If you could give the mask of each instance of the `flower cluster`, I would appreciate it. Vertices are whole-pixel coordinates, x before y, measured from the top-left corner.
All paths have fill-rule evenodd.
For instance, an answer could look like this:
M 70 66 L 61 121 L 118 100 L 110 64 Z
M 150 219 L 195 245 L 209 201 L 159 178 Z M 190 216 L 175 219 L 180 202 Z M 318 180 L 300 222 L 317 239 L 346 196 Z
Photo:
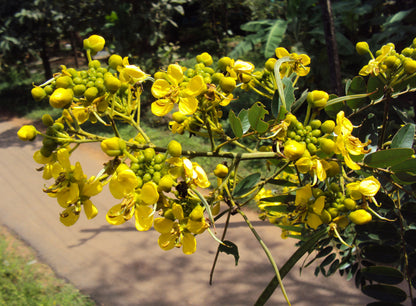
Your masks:
M 31 126 L 23 126 L 17 134 L 20 139 L 30 141 L 42 136 L 42 147 L 35 153 L 34 160 L 42 165 L 44 179 L 54 179 L 55 183 L 44 189 L 47 194 L 56 198 L 63 211 L 59 217 L 66 226 L 76 223 L 83 206 L 88 219 L 93 218 L 98 211 L 89 198 L 99 193 L 106 184 L 117 202 L 105 215 L 109 224 L 120 225 L 132 218 L 138 231 L 146 231 L 153 228 L 160 233 L 158 244 L 164 251 L 180 246 L 186 255 L 196 251 L 196 237 L 214 225 L 213 215 L 219 213 L 219 202 L 225 203 L 229 211 L 238 211 L 240 207 L 254 200 L 261 211 L 261 215 L 283 229 L 283 236 L 300 237 L 325 226 L 331 235 L 341 240 L 344 229 L 371 222 L 374 216 L 383 218 L 372 208 L 380 206 L 375 197 L 382 186 L 374 174 L 364 162 L 370 143 L 357 137 L 356 129 L 348 117 L 353 113 L 346 107 L 339 107 L 336 113 L 329 116 L 325 111 L 336 103 L 342 104 L 358 97 L 336 97 L 321 90 L 306 91 L 296 100 L 297 80 L 310 74 L 310 58 L 305 54 L 290 53 L 284 48 L 276 48 L 274 58 L 269 58 L 260 69 L 250 62 L 223 57 L 215 60 L 206 51 L 196 56 L 197 64 L 187 67 L 173 63 L 151 75 L 129 62 L 129 58 L 114 54 L 110 56 L 106 65 L 92 57 L 104 47 L 105 41 L 101 36 L 93 35 L 83 42 L 89 60 L 88 69 L 78 70 L 62 66 L 52 79 L 32 89 L 32 96 L 37 102 L 48 98 L 50 106 L 62 110 L 62 115 L 55 120 L 47 114 L 42 117 L 45 128 L 44 133 Z M 357 43 L 357 50 L 360 54 L 369 53 L 373 59 L 358 72 L 362 76 L 378 77 L 393 92 L 399 84 L 408 86 L 416 72 L 415 42 L 398 55 L 393 44 L 384 45 L 373 57 L 366 42 Z M 206 138 L 211 146 L 211 151 L 183 150 L 180 142 L 172 140 L 165 149 L 154 144 L 140 125 L 141 111 L 141 97 L 145 82 L 151 82 L 150 90 L 152 97 L 150 110 L 157 117 L 168 116 L 170 132 Z M 87 142 L 97 142 L 109 160 L 96 177 L 86 178 L 79 163 L 70 165 L 69 156 L 79 145 Z M 270 106 L 256 100 L 248 109 L 241 108 L 238 113 L 226 108 L 245 91 L 251 91 L 270 101 Z M 196 155 L 223 159 L 212 171 L 217 179 L 216 185 L 209 181 L 205 168 L 195 161 Z M 264 173 L 255 173 L 243 178 L 239 164 L 246 160 L 266 161 Z M 84 125 L 87 121 L 109 127 L 115 132 L 110 138 L 86 131 Z M 118 129 L 118 122 L 127 123 L 136 129 L 136 135 L 130 139 L 124 139 Z M 203 195 L 197 190 L 213 187 L 209 195 Z M 227 125 L 221 122 L 224 114 L 228 114 Z M 305 101 L 304 113 L 296 113 Z M 371 92 L 358 96 L 366 99 Z M 406 173 L 405 179 L 414 174 Z

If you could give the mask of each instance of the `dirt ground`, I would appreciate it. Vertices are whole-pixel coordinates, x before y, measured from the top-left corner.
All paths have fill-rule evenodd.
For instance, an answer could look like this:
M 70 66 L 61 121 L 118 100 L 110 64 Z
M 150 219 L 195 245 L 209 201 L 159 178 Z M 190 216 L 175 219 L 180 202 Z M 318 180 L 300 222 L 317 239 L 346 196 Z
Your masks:
M 34 152 L 40 148 L 40 142 L 22 142 L 15 136 L 23 121 L 19 119 L 0 118 L 0 183 L 1 205 L 0 224 L 5 225 L 36 250 L 39 259 L 47 264 L 61 277 L 72 283 L 84 293 L 89 295 L 100 305 L 252 305 L 273 276 L 273 271 L 258 243 L 240 216 L 234 216 L 226 238 L 239 246 L 240 263 L 235 267 L 234 258 L 229 255 L 221 254 L 216 267 L 212 286 L 209 285 L 209 276 L 217 245 L 207 232 L 197 237 L 197 252 L 190 256 L 184 255 L 179 248 L 167 252 L 160 249 L 157 243 L 158 233 L 153 230 L 146 232 L 137 232 L 132 221 L 120 226 L 111 226 L 105 220 L 106 211 L 117 203 L 106 191 L 96 197 L 94 202 L 99 210 L 98 216 L 89 222 L 83 214 L 73 227 L 65 227 L 59 221 L 60 207 L 55 200 L 42 192 L 45 182 L 36 170 L 37 165 L 32 158 Z M 357 290 L 352 281 L 348 282 L 337 275 L 330 278 L 313 276 L 315 265 L 299 272 L 299 264 L 283 280 L 292 305 L 364 305 L 371 301 Z M 280 267 L 295 250 L 293 239 L 280 239 L 280 229 L 259 220 L 254 213 L 248 211 L 248 216 L 273 254 Z M 100 169 L 106 157 L 94 146 L 88 146 L 71 157 L 72 164 L 79 159 L 87 176 L 95 175 Z M 278 288 L 266 305 L 285 305 L 283 296 Z M 222 233 L 223 225 L 220 221 L 217 225 L 218 236 Z

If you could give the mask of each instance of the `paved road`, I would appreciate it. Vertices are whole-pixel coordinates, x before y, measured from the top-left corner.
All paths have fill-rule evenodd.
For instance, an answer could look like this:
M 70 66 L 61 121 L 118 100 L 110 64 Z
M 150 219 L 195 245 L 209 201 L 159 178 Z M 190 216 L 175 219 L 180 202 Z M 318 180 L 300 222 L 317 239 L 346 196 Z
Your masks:
M 105 212 L 117 202 L 105 193 L 98 196 L 94 202 L 99 209 L 99 215 L 93 220 L 87 221 L 83 214 L 77 224 L 68 229 L 59 222 L 58 215 L 61 210 L 56 201 L 42 192 L 44 181 L 36 170 L 37 164 L 30 158 L 40 146 L 39 142 L 28 143 L 17 140 L 16 133 L 23 121 L 16 119 L 4 119 L 0 120 L 0 186 L 1 204 L 0 223 L 10 228 L 37 251 L 40 258 L 54 269 L 57 275 L 66 279 L 95 300 L 100 305 L 252 305 L 273 275 L 273 271 L 260 247 L 239 216 L 234 215 L 227 239 L 239 245 L 240 263 L 235 267 L 233 256 L 221 255 L 217 264 L 212 287 L 208 283 L 210 270 L 217 245 L 207 233 L 197 237 L 198 245 L 196 253 L 190 256 L 183 255 L 179 248 L 166 252 L 160 249 L 157 244 L 158 235 L 155 231 L 137 232 L 132 221 L 118 227 L 108 225 L 105 220 Z M 299 272 L 299 268 L 294 268 L 284 281 L 292 305 L 365 305 L 369 300 L 362 296 L 352 283 L 341 279 L 338 275 L 330 278 L 313 277 L 314 266 Z M 248 215 L 271 250 L 280 267 L 295 250 L 293 239 L 281 240 L 279 229 L 257 219 L 253 213 Z M 95 175 L 99 170 L 105 156 L 95 147 L 88 147 L 82 151 L 90 154 L 71 157 L 72 162 L 80 160 L 87 175 Z M 285 305 L 281 292 L 277 290 L 267 305 Z M 220 233 L 223 228 L 222 224 L 216 224 Z

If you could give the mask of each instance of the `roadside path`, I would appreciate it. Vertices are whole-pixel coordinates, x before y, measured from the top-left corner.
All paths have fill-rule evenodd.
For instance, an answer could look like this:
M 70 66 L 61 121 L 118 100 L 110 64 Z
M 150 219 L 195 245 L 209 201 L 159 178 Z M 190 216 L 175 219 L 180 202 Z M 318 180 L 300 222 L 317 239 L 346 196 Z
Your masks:
M 217 245 L 207 232 L 197 237 L 197 252 L 190 256 L 184 255 L 179 248 L 167 252 L 160 249 L 157 243 L 158 233 L 153 230 L 146 232 L 137 232 L 132 221 L 120 226 L 111 226 L 105 220 L 105 213 L 118 202 L 111 198 L 107 190 L 93 199 L 100 212 L 95 219 L 88 221 L 83 213 L 75 225 L 68 228 L 59 223 L 59 213 L 61 209 L 55 200 L 42 192 L 44 181 L 35 168 L 39 166 L 32 160 L 32 155 L 41 146 L 40 142 L 21 142 L 15 134 L 23 123 L 22 119 L 10 119 L 0 118 L 0 204 L 0 223 L 8 227 L 37 251 L 40 259 L 52 267 L 59 277 L 65 278 L 84 293 L 89 295 L 100 305 L 118 306 L 139 305 L 252 305 L 273 276 L 273 271 L 264 253 L 240 216 L 233 216 L 231 226 L 228 231 L 227 240 L 233 241 L 239 248 L 240 260 L 237 267 L 234 263 L 234 258 L 230 255 L 220 254 L 214 276 L 213 285 L 209 286 L 209 275 Z M 283 280 L 292 305 L 308 306 L 317 305 L 364 305 L 370 301 L 355 288 L 353 281 L 347 282 L 337 275 L 329 278 L 313 276 L 315 264 L 303 270 L 299 276 L 299 264 Z M 248 213 L 250 219 L 272 252 L 280 267 L 295 250 L 293 239 L 280 240 L 280 229 L 259 220 L 254 213 Z M 96 175 L 106 157 L 93 145 L 81 151 L 88 154 L 71 156 L 71 163 L 79 159 L 87 176 Z M 277 289 L 267 305 L 285 305 L 281 291 Z M 220 236 L 223 226 L 220 222 L 217 227 Z

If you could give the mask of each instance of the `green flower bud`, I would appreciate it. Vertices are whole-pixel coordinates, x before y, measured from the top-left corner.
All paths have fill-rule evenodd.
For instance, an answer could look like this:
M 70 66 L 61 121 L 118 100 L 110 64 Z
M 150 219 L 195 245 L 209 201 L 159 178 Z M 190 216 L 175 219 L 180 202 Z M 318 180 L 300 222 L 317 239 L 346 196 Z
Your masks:
M 356 208 L 356 203 L 353 199 L 349 198 L 348 198 L 343 201 L 344 207 L 348 210 L 352 210 Z
M 17 133 L 17 137 L 18 136 L 20 140 L 27 141 L 32 141 L 36 138 L 37 132 L 36 128 L 32 125 L 25 125 L 21 127 Z
M 311 121 L 310 124 L 311 128 L 314 130 L 315 130 L 319 129 L 322 123 L 321 122 L 319 119 L 315 119 Z
M 84 95 L 88 102 L 92 102 L 98 95 L 98 89 L 95 87 L 89 87 L 84 93 Z
M 120 55 L 114 54 L 110 56 L 108 60 L 108 65 L 109 63 L 110 68 L 115 69 L 117 69 L 117 66 L 121 66 L 122 64 L 122 57 Z
M 72 78 L 66 75 L 62 76 L 61 76 L 56 79 L 56 88 L 69 88 L 73 86 L 73 83 Z
M 214 175 L 218 177 L 219 178 L 225 178 L 228 174 L 228 167 L 223 164 L 217 164 L 216 168 L 214 170 Z
M 54 89 L 51 85 L 48 85 L 44 87 L 44 89 L 47 95 L 51 95 L 53 93 Z
M 313 107 L 319 109 L 321 109 L 325 107 L 329 98 L 329 96 L 326 92 L 317 90 L 315 90 L 313 91 L 308 93 L 307 98 L 308 103 Z
M 328 162 L 328 168 L 325 169 L 328 178 L 329 177 L 333 177 L 339 174 L 340 173 L 340 169 L 339 164 L 335 161 L 332 161 Z
M 48 114 L 44 114 L 42 117 L 42 123 L 46 126 L 48 127 L 53 125 L 54 123 L 54 121 L 52 117 Z
M 71 89 L 59 88 L 54 91 L 50 97 L 49 102 L 52 107 L 57 108 L 63 108 L 72 102 L 73 96 L 73 92 Z
M 330 155 L 334 154 L 334 153 L 336 146 L 334 141 L 330 139 L 326 138 L 320 138 L 319 141 L 320 145 L 320 149 L 326 154 Z
M 233 78 L 229 77 L 225 77 L 221 79 L 220 84 L 221 87 L 224 92 L 229 93 L 233 91 L 236 87 L 236 82 Z
M 74 95 L 77 97 L 81 97 L 84 93 L 86 90 L 86 86 L 82 84 L 77 84 L 79 85 L 75 85 L 73 88 Z
M 91 69 L 96 69 L 100 68 L 101 64 L 99 60 L 93 60 L 88 64 L 88 68 L 89 67 L 91 71 L 89 71 L 94 73 L 95 76 L 96 71 Z
M 413 48 L 406 47 L 408 48 L 404 48 L 401 53 L 402 54 L 407 57 L 411 57 L 413 53 L 414 49 L 413 51 Z
M 47 95 L 47 94 L 43 88 L 39 87 L 35 87 L 33 88 L 32 88 L 31 92 L 33 99 L 37 102 L 39 102 L 44 99 Z
M 171 140 L 168 145 L 167 150 L 167 151 L 170 155 L 174 157 L 178 157 L 181 156 L 182 152 L 182 147 L 180 143 L 174 140 Z
M 356 45 L 356 50 L 359 55 L 363 55 L 370 52 L 369 46 L 367 42 L 358 42 Z
M 152 148 L 145 148 L 147 149 L 143 150 L 144 161 L 148 163 L 150 163 L 153 159 L 155 157 L 155 153 L 156 154 L 154 149 Z
M 326 120 L 321 126 L 321 131 L 325 134 L 330 134 L 332 133 L 334 129 L 336 124 L 335 123 L 333 120 Z
M 219 60 L 217 64 L 218 69 L 224 72 L 226 72 L 226 68 L 231 64 L 232 60 L 231 58 L 227 57 L 223 57 L 220 59 Z
M 320 218 L 322 222 L 322 223 L 327 224 L 329 224 L 332 219 L 332 217 L 330 213 L 331 212 L 327 212 L 329 211 L 325 209 L 321 212 Z
M 222 78 L 224 78 L 224 74 L 219 72 L 215 73 L 214 73 L 211 78 L 213 83 L 215 84 L 219 84 L 220 83 Z
M 416 61 L 412 59 L 406 59 L 404 62 L 404 69 L 407 74 L 412 74 L 416 72 Z
M 126 145 L 124 140 L 118 137 L 111 137 L 113 138 L 106 139 L 101 142 L 101 148 L 107 155 L 112 156 L 118 156 L 123 155 L 125 148 L 126 150 Z
M 181 123 L 185 121 L 186 117 L 185 115 L 179 112 L 174 112 L 172 115 L 173 120 L 178 123 Z
M 114 93 L 118 91 L 121 86 L 121 81 L 117 78 L 111 75 L 107 75 L 104 80 L 104 84 L 106 88 L 110 93 Z

